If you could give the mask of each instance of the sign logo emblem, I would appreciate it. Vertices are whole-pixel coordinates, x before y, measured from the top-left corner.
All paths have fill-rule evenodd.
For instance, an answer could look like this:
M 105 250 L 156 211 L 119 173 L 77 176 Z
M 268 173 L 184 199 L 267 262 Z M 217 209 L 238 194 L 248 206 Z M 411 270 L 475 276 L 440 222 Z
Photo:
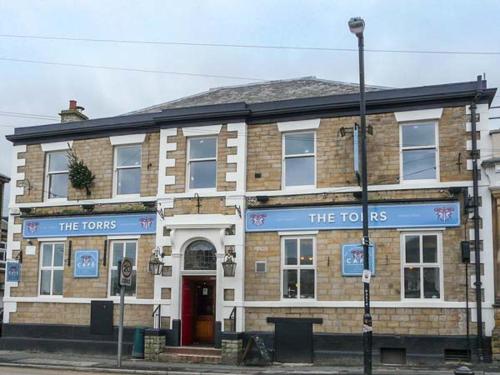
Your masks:
M 252 214 L 250 217 L 252 222 L 255 226 L 259 226 L 263 225 L 267 216 L 266 214 Z
M 153 220 L 149 217 L 142 217 L 144 218 L 140 218 L 139 221 L 142 227 L 142 228 L 146 230 L 150 228 L 153 222 Z
M 450 207 L 439 207 L 434 209 L 435 213 L 439 220 L 445 223 L 449 220 L 450 220 L 452 215 L 454 211 L 454 208 Z
M 36 233 L 38 229 L 39 223 L 37 222 L 29 221 L 31 222 L 27 222 L 26 226 L 30 234 L 32 234 Z

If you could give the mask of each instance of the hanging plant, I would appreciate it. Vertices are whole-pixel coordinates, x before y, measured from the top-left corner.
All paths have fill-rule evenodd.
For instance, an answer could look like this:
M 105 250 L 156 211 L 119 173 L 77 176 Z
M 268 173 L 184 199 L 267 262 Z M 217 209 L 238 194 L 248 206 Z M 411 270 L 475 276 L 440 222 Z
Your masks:
M 84 162 L 80 159 L 78 157 L 74 151 L 70 149 L 68 152 L 68 156 L 69 178 L 72 186 L 77 189 L 85 189 L 87 196 L 91 195 L 90 187 L 92 186 L 95 176 Z

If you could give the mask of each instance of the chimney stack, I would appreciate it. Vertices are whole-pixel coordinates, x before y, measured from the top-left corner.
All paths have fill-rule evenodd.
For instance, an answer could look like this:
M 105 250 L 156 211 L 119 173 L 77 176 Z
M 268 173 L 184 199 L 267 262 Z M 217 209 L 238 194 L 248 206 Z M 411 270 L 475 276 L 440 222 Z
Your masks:
M 86 120 L 89 118 L 84 114 L 82 113 L 84 109 L 84 107 L 78 106 L 76 100 L 70 100 L 69 103 L 69 108 L 65 110 L 62 110 L 59 114 L 61 118 L 61 123 L 65 123 L 69 122 Z

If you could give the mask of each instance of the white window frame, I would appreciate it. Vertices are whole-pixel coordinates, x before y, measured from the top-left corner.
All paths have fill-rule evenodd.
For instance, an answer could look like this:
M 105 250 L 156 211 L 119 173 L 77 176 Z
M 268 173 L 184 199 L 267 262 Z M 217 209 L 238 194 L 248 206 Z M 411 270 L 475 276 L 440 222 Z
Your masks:
M 50 151 L 45 152 L 45 170 L 44 187 L 45 185 L 44 194 L 44 200 L 53 202 L 62 201 L 67 201 L 68 197 L 68 190 L 66 192 L 66 197 L 55 197 L 51 198 L 49 193 L 50 191 L 50 176 L 58 174 L 68 174 L 68 187 L 69 189 L 69 167 L 64 171 L 49 171 L 50 158 L 49 154 L 62 153 L 68 153 L 64 150 L 54 150 Z
M 282 190 L 298 190 L 308 188 L 316 188 L 317 184 L 317 132 L 314 130 L 304 130 L 306 131 L 283 132 L 282 135 Z M 303 185 L 298 185 L 286 186 L 286 159 L 297 158 L 300 157 L 313 157 L 314 162 L 313 163 L 314 170 L 313 171 L 314 176 L 314 180 L 313 184 Z M 286 135 L 310 134 L 308 133 L 313 133 L 314 152 L 309 154 L 300 154 L 286 155 Z
M 434 231 L 422 231 L 413 231 L 401 232 L 400 239 L 401 273 L 401 300 L 408 301 L 420 301 L 424 302 L 437 301 L 444 301 L 444 286 L 443 251 L 442 232 Z M 440 298 L 424 298 L 424 289 L 423 268 L 439 268 Z M 420 268 L 420 290 L 421 298 L 406 298 L 405 295 L 404 270 L 408 267 Z M 433 235 L 437 236 L 437 263 L 423 263 L 423 236 L 427 235 Z M 408 236 L 420 236 L 419 243 L 420 259 L 420 263 L 406 263 L 406 243 L 405 238 Z
M 190 192 L 212 192 L 216 191 L 217 187 L 218 160 L 218 144 L 219 140 L 217 135 L 206 135 L 202 136 L 193 136 L 187 137 L 187 143 L 186 166 L 186 190 Z M 215 161 L 216 168 L 215 169 L 215 186 L 207 188 L 190 188 L 190 178 L 191 162 L 200 162 L 202 161 Z M 190 156 L 191 144 L 191 140 L 195 140 L 197 139 L 215 139 L 215 157 L 209 158 L 199 158 L 191 159 Z
M 134 143 L 132 144 L 122 144 L 114 146 L 113 155 L 113 197 L 140 197 L 141 184 L 139 184 L 139 193 L 121 194 L 118 193 L 118 171 L 122 169 L 132 169 L 139 168 L 142 181 L 142 143 Z M 125 148 L 132 146 L 139 146 L 141 151 L 140 154 L 140 161 L 139 166 L 118 166 L 118 148 Z
M 61 241 L 40 241 L 39 260 L 38 285 L 38 297 L 46 297 L 63 298 L 64 294 L 64 268 L 66 260 L 65 257 L 66 253 L 66 249 L 65 242 Z M 50 294 L 41 294 L 41 275 L 43 270 L 50 270 L 51 272 Z M 63 287 L 62 294 L 53 294 L 53 287 L 54 271 L 63 270 Z M 52 245 L 52 253 L 51 266 L 43 266 L 43 247 L 47 245 Z M 63 247 L 63 261 L 62 266 L 54 266 L 55 245 L 59 245 L 60 243 Z
M 115 295 L 111 293 L 112 283 L 112 271 L 117 270 L 119 265 L 113 266 L 114 252 L 114 243 L 122 243 L 125 244 L 123 248 L 125 252 L 126 247 L 126 243 L 134 242 L 136 245 L 135 264 L 133 267 L 133 271 L 136 271 L 136 284 L 135 293 L 131 296 L 125 296 L 125 298 L 130 299 L 137 299 L 138 279 L 137 266 L 138 262 L 139 248 L 139 239 L 130 239 L 125 238 L 121 239 L 115 239 L 109 240 L 109 256 L 108 261 L 109 259 L 108 280 L 108 286 L 107 290 L 108 298 L 114 298 L 119 297 L 119 295 Z
M 292 236 L 286 235 L 288 236 L 281 236 L 280 241 L 281 245 L 281 259 L 280 282 L 280 299 L 283 301 L 316 301 L 318 292 L 317 287 L 317 268 L 316 263 L 317 254 L 316 243 L 316 237 L 309 235 L 298 235 Z M 300 265 L 300 247 L 298 242 L 297 251 L 297 265 L 285 265 L 285 240 L 290 240 L 290 239 L 299 241 L 301 240 L 312 239 L 313 247 L 313 265 Z M 300 269 L 309 270 L 314 270 L 314 298 L 301 298 L 300 293 Z M 296 298 L 283 298 L 283 291 L 284 287 L 283 280 L 284 270 L 298 270 L 297 275 L 297 281 L 298 285 Z
M 439 128 L 438 121 L 432 120 L 427 120 L 425 121 L 415 121 L 399 123 L 399 134 L 400 156 L 400 183 L 413 183 L 417 184 L 421 182 L 426 182 L 433 181 L 440 182 L 440 161 L 439 138 Z M 436 154 L 435 160 L 436 162 L 436 174 L 435 178 L 427 179 L 412 179 L 404 180 L 404 174 L 403 155 L 404 151 L 415 150 L 430 150 L 434 149 Z M 422 125 L 426 124 L 430 124 L 434 125 L 435 135 L 435 144 L 430 146 L 403 146 L 403 127 L 407 126 L 418 125 Z

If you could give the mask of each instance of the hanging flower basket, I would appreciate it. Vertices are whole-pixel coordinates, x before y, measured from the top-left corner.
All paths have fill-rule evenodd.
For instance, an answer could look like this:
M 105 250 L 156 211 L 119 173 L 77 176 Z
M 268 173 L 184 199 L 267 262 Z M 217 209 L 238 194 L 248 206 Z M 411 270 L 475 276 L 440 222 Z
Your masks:
M 90 196 L 91 192 L 90 188 L 93 184 L 95 176 L 84 162 L 80 159 L 78 157 L 74 151 L 70 149 L 68 152 L 69 181 L 74 188 L 81 190 L 85 189 L 87 196 Z

